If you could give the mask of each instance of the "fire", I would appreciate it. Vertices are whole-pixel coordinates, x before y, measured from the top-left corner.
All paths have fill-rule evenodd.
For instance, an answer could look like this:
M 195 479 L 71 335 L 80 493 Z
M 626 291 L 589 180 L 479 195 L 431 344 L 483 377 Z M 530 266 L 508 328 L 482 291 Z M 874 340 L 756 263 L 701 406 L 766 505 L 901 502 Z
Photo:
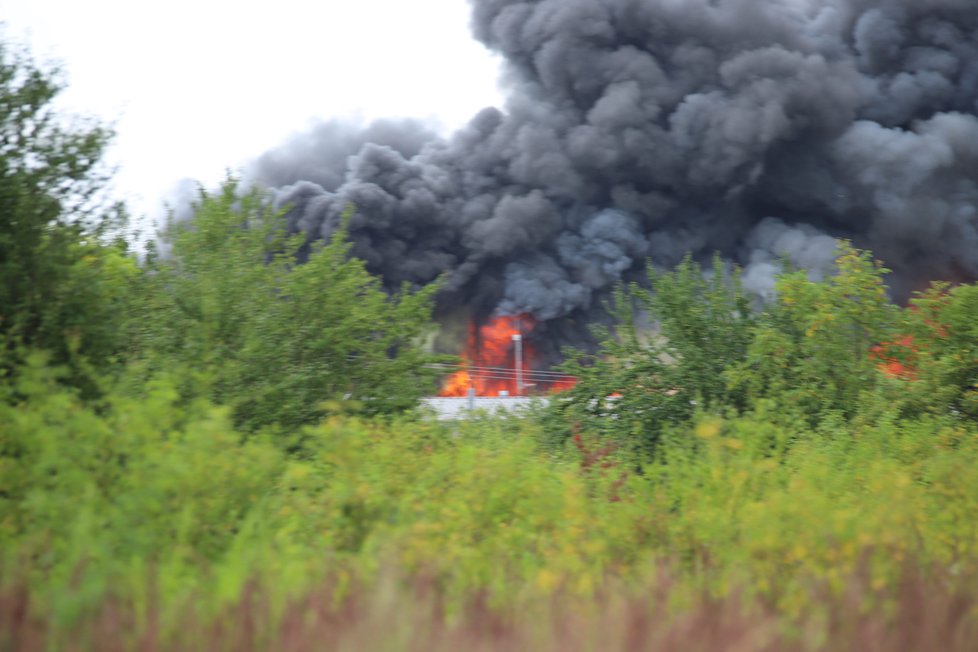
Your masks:
M 560 391 L 574 386 L 575 378 L 547 374 L 545 382 L 538 379 L 532 370 L 535 354 L 526 337 L 533 329 L 536 323 L 532 316 L 525 315 L 501 315 L 493 317 L 488 323 L 478 326 L 473 321 L 469 324 L 466 347 L 462 355 L 464 368 L 450 376 L 445 382 L 439 395 L 445 397 L 465 397 L 471 387 L 478 396 L 495 396 L 502 392 L 507 392 L 513 396 L 535 393 L 542 389 Z M 517 348 L 521 348 L 521 364 L 517 365 Z M 516 372 L 518 365 L 522 373 Z
M 549 393 L 557 393 L 570 390 L 574 388 L 577 382 L 577 378 L 568 376 L 547 383 Z
M 469 325 L 466 348 L 462 356 L 466 367 L 447 378 L 440 396 L 466 396 L 470 388 L 474 388 L 477 396 L 498 395 L 500 391 L 507 391 L 512 395 L 520 395 L 515 372 L 515 343 L 512 336 L 523 337 L 524 332 L 531 331 L 535 323 L 528 315 L 512 316 L 501 315 L 493 318 L 486 324 L 478 328 L 473 321 Z M 529 368 L 533 355 L 531 347 L 523 341 L 523 368 Z
M 871 351 L 871 356 L 876 362 L 878 368 L 890 377 L 906 380 L 915 380 L 917 376 L 916 369 L 905 361 L 909 358 L 911 360 L 916 356 L 918 349 L 913 337 L 908 335 L 899 338 L 893 341 L 880 344 L 873 347 Z
M 912 335 L 904 335 L 887 342 L 880 343 L 872 348 L 871 356 L 876 362 L 878 368 L 890 377 L 913 381 L 918 379 L 918 366 L 923 358 L 922 354 L 929 348 L 928 341 L 944 339 L 948 336 L 947 327 L 939 321 L 939 312 L 947 297 L 947 292 L 951 285 L 946 283 L 933 284 L 930 290 L 916 293 L 922 303 L 914 303 L 908 308 L 916 316 L 922 309 L 928 311 L 923 314 L 923 323 L 927 328 L 922 339 L 917 339 Z M 926 307 L 925 299 L 931 299 L 931 306 Z

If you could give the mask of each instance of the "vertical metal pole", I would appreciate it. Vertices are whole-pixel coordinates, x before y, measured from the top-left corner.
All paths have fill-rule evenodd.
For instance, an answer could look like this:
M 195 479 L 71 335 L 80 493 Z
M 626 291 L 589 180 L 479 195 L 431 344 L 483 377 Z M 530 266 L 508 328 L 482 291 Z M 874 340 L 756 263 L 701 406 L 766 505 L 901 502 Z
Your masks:
M 514 343 L 515 355 L 516 392 L 516 396 L 522 396 L 524 387 L 523 378 L 523 355 L 522 338 L 521 334 L 515 334 L 511 337 Z

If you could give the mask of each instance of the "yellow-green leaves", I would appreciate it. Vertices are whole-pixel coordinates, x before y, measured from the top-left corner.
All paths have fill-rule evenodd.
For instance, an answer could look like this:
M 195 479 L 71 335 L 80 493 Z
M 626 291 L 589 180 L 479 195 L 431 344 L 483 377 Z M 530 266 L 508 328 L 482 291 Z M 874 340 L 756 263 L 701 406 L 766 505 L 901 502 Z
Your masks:
M 338 405 L 340 413 L 358 410 L 367 414 L 392 414 L 412 407 L 432 386 L 436 372 L 425 364 L 433 358 L 421 349 L 421 336 L 429 325 L 435 285 L 419 291 L 387 292 L 361 261 L 351 255 L 351 245 L 341 227 L 327 243 L 307 242 L 306 235 L 288 235 L 284 217 L 259 190 L 243 190 L 235 180 L 228 180 L 216 194 L 202 191 L 191 220 L 175 225 L 168 237 L 173 246 L 168 257 L 157 262 L 147 290 L 150 297 L 141 345 L 146 355 L 162 368 L 204 367 L 210 375 L 201 385 L 187 381 L 184 392 L 198 392 L 232 408 L 235 422 L 249 430 L 279 427 L 287 431 L 318 421 Z
M 872 391 L 879 380 L 877 362 L 872 355 L 873 347 L 897 337 L 900 327 L 900 311 L 888 298 L 883 278 L 887 270 L 866 251 L 859 251 L 843 240 L 839 244 L 836 274 L 823 281 L 811 281 L 803 271 L 784 274 L 777 282 L 775 303 L 762 313 L 754 329 L 745 362 L 727 369 L 727 378 L 733 386 L 743 388 L 752 402 L 768 396 L 783 408 L 786 424 L 799 418 L 814 423 L 828 412 L 837 411 L 849 417 L 856 413 L 864 396 Z

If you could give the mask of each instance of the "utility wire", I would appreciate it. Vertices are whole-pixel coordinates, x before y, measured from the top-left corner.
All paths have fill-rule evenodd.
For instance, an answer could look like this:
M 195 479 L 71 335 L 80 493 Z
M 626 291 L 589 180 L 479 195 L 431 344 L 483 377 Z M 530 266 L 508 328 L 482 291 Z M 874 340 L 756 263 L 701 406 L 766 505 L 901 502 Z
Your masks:
M 488 373 L 515 376 L 516 372 L 514 369 L 503 367 L 490 367 L 446 364 L 440 363 L 431 363 L 428 368 L 435 368 L 449 370 L 466 371 L 472 373 Z M 557 372 L 538 370 L 523 370 L 524 374 L 542 378 L 573 379 L 577 377 L 569 374 Z

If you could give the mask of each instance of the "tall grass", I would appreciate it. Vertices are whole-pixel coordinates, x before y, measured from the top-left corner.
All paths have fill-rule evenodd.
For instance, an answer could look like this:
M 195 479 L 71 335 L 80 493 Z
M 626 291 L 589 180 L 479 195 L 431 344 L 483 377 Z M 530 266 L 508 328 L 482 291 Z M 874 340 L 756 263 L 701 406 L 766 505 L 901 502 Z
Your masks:
M 108 597 L 88 617 L 66 629 L 59 629 L 29 608 L 29 590 L 22 586 L 0 592 L 0 649 L 28 652 L 47 650 L 254 652 L 267 650 L 298 652 L 321 650 L 379 650 L 429 652 L 465 650 L 582 652 L 598 651 L 807 652 L 821 650 L 837 652 L 920 651 L 963 652 L 978 650 L 978 591 L 972 578 L 933 578 L 910 572 L 884 597 L 863 574 L 848 578 L 843 593 L 813 591 L 811 608 L 790 619 L 772 607 L 745 600 L 739 591 L 720 597 L 700 595 L 676 605 L 677 573 L 660 567 L 654 580 L 637 592 L 610 581 L 587 599 L 559 592 L 527 611 L 489 606 L 481 595 L 469 596 L 460 609 L 446 610 L 446 597 L 429 577 L 406 581 L 387 576 L 376 584 L 358 586 L 338 601 L 336 578 L 322 581 L 290 601 L 276 614 L 272 588 L 250 582 L 234 601 L 213 617 L 201 617 L 208 609 L 189 599 L 170 628 L 160 628 L 159 602 L 151 601 L 140 609 L 132 602 Z

